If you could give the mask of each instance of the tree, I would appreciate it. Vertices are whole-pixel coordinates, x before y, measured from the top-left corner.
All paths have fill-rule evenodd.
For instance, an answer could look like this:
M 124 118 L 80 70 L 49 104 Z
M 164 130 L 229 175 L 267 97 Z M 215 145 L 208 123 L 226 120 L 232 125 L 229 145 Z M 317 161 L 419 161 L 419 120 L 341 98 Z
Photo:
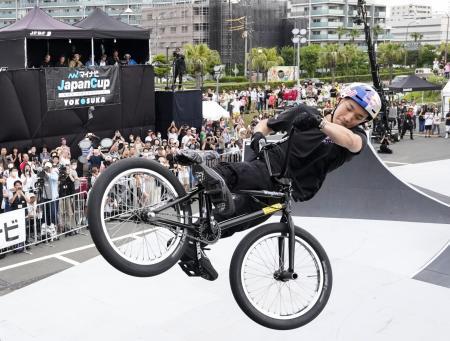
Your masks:
M 393 76 L 393 64 L 401 63 L 404 56 L 405 50 L 401 45 L 394 43 L 388 43 L 383 43 L 379 44 L 377 54 L 379 63 L 382 64 L 387 65 L 389 68 L 390 79 L 389 83 L 391 83 Z
M 158 66 L 158 64 L 167 65 L 168 65 L 168 61 L 166 60 L 166 56 L 163 54 L 158 54 L 153 57 L 152 62 L 155 65 L 154 70 L 155 76 L 160 79 L 164 77 L 170 73 L 170 66 Z
M 339 45 L 337 44 L 328 44 L 324 46 L 323 46 L 319 54 L 319 64 L 323 67 L 329 69 L 330 69 L 331 73 L 332 81 L 333 83 L 335 80 L 335 73 L 338 61 L 339 49 Z
M 220 56 L 218 52 L 210 49 L 206 44 L 199 44 L 195 45 L 191 44 L 186 44 L 184 47 L 187 69 L 188 73 L 195 75 L 196 81 L 196 87 L 201 88 L 203 84 L 203 78 L 206 73 L 211 72 L 213 67 L 217 65 L 221 64 Z
M 348 29 L 342 26 L 341 26 L 337 28 L 336 31 L 338 38 L 339 44 L 340 42 L 342 37 L 347 35 L 348 31 Z
M 300 56 L 301 58 L 300 63 L 302 67 L 306 70 L 309 77 L 314 77 L 316 69 L 318 68 L 319 64 L 319 57 L 321 49 L 320 45 L 315 44 L 311 44 L 311 45 L 303 47 L 300 50 Z
M 376 43 L 378 41 L 378 37 L 379 35 L 384 33 L 384 28 L 383 28 L 378 24 L 372 28 L 372 30 L 374 43 Z
M 277 48 L 253 48 L 250 52 L 250 62 L 253 70 L 257 70 L 259 78 L 259 73 L 263 73 L 266 74 L 266 80 L 267 78 L 267 73 L 270 68 L 279 65 L 283 65 L 284 61 L 282 57 L 278 55 Z
M 434 59 L 436 58 L 436 48 L 432 45 L 428 44 L 424 44 L 426 45 L 421 46 L 419 55 L 420 55 L 418 66 L 428 66 L 432 67 Z
M 413 38 L 414 42 L 420 41 L 423 37 L 423 34 L 416 32 L 412 32 L 411 34 L 410 32 L 410 37 Z
M 360 36 L 361 33 L 359 29 L 354 28 L 349 30 L 348 30 L 347 34 L 350 38 L 350 41 L 353 42 L 354 42 L 356 38 Z
M 286 65 L 290 66 L 295 65 L 296 61 L 294 59 L 295 54 L 295 50 L 293 46 L 283 46 L 280 51 L 280 56 L 282 57 L 284 61 L 284 65 Z
M 354 67 L 354 59 L 355 59 L 357 55 L 358 47 L 354 44 L 346 44 L 348 45 L 341 46 L 339 47 L 338 52 L 338 64 L 344 68 L 345 70 L 346 75 L 350 74 L 350 69 Z

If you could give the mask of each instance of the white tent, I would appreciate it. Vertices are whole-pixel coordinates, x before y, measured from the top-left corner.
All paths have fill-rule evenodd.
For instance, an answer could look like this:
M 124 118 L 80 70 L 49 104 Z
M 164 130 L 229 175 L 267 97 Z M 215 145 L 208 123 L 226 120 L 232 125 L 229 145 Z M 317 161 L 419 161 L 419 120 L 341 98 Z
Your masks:
M 442 112 L 443 116 L 450 111 L 450 80 L 441 91 L 442 105 Z
M 225 118 L 229 118 L 230 116 L 229 112 L 219 105 L 217 102 L 213 101 L 203 101 L 202 104 L 202 108 L 203 118 L 208 120 L 212 120 L 216 121 L 223 117 Z

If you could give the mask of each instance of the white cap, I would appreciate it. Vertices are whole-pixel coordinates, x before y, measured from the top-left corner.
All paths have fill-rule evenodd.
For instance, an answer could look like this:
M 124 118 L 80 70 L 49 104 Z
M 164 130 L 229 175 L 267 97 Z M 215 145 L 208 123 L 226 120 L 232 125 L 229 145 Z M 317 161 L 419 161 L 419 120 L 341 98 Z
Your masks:
M 52 168 L 52 163 L 48 162 L 47 161 L 44 165 L 44 168 Z

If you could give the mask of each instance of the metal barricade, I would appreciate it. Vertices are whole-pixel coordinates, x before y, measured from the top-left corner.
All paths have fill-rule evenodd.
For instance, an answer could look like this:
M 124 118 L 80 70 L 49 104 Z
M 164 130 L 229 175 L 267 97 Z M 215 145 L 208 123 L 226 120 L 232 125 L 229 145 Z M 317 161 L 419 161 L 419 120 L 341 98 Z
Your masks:
M 49 244 L 63 235 L 80 233 L 80 229 L 87 227 L 86 212 L 86 206 L 87 192 L 80 192 L 75 194 L 53 200 L 43 201 L 39 203 L 30 204 L 26 207 L 0 214 L 1 227 L 0 230 L 0 255 L 15 251 L 22 251 L 30 253 L 28 250 L 31 246 L 42 243 Z

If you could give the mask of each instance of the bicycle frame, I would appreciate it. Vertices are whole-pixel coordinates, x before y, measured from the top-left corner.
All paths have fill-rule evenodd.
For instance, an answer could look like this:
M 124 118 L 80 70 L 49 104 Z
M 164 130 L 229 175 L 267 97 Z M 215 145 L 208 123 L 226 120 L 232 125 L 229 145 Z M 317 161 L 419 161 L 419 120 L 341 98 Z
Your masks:
M 176 227 L 188 230 L 195 231 L 200 227 L 200 224 L 188 224 L 163 218 L 157 216 L 157 214 L 176 205 L 182 205 L 191 201 L 194 196 L 198 195 L 200 211 L 200 218 L 205 218 L 211 223 L 215 223 L 223 231 L 241 224 L 249 222 L 268 215 L 272 215 L 278 212 L 282 212 L 281 222 L 288 224 L 288 233 L 289 246 L 288 253 L 289 265 L 287 270 L 284 269 L 284 247 L 279 247 L 280 273 L 280 277 L 283 279 L 291 278 L 294 273 L 295 241 L 295 226 L 293 222 L 291 214 L 292 198 L 292 190 L 290 185 L 285 187 L 283 192 L 279 192 L 260 190 L 241 190 L 235 194 L 244 194 L 255 197 L 263 197 L 278 198 L 284 202 L 265 206 L 262 209 L 252 213 L 242 215 L 225 220 L 221 222 L 215 222 L 213 219 L 211 204 L 204 188 L 201 185 L 192 191 L 183 196 L 172 201 L 151 211 L 152 222 L 171 228 Z M 206 212 L 201 211 L 203 207 L 206 207 Z M 201 215 L 206 213 L 206 217 Z

